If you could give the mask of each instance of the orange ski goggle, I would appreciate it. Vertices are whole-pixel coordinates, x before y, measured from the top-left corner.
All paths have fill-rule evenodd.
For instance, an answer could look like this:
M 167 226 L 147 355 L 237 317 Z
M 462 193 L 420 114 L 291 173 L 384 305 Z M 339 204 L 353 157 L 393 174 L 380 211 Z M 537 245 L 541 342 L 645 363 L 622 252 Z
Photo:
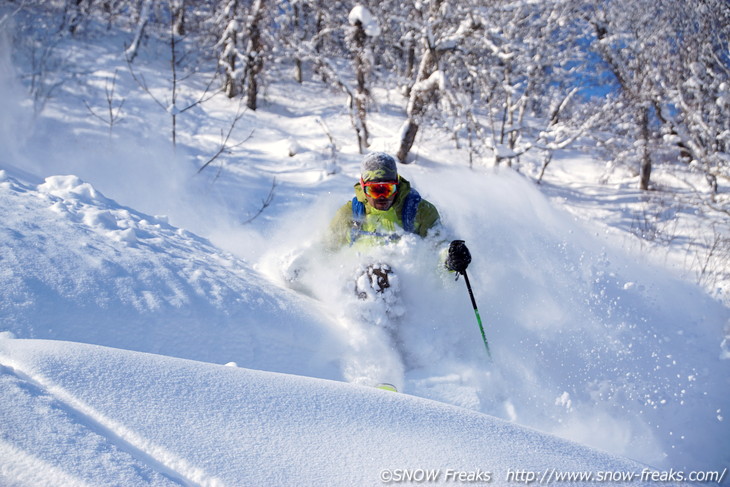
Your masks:
M 398 191 L 398 184 L 394 182 L 364 182 L 361 178 L 361 185 L 366 195 L 376 199 L 387 199 L 393 196 Z

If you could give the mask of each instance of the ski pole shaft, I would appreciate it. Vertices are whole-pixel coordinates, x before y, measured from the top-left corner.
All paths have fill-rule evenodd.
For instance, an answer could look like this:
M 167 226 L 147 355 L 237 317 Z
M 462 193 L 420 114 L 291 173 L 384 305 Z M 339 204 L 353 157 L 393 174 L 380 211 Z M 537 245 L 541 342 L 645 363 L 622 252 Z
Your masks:
M 491 361 L 491 354 L 490 350 L 482 322 L 475 299 L 473 292 L 466 270 L 462 271 L 464 278 L 471 301 L 475 314 L 477 321 L 486 349 L 488 355 Z

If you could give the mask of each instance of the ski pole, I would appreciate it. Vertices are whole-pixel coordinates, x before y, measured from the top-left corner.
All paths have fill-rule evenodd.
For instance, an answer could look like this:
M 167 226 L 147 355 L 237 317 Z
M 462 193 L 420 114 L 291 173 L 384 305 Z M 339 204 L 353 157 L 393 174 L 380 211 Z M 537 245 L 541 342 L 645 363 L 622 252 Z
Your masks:
M 491 361 L 491 354 L 488 343 L 485 333 L 480 315 L 478 309 L 466 270 L 463 270 L 462 272 L 473 307 L 477 321 L 486 349 L 489 358 Z

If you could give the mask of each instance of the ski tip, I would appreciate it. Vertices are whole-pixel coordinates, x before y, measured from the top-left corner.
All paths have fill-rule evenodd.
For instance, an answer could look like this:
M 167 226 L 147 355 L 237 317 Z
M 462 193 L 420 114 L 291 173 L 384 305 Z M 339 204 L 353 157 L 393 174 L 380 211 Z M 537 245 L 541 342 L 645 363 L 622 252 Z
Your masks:
M 394 392 L 398 392 L 397 388 L 393 385 L 388 383 L 381 383 L 376 385 L 376 388 L 383 390 L 391 391 Z

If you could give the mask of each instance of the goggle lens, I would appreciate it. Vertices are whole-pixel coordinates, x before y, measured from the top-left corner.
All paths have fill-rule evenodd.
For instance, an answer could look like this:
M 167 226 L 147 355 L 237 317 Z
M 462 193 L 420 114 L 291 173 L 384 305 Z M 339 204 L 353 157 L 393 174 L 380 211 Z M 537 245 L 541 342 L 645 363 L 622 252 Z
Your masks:
M 397 191 L 397 183 L 364 183 L 363 187 L 366 195 L 373 198 L 380 199 L 386 199 L 392 197 Z

